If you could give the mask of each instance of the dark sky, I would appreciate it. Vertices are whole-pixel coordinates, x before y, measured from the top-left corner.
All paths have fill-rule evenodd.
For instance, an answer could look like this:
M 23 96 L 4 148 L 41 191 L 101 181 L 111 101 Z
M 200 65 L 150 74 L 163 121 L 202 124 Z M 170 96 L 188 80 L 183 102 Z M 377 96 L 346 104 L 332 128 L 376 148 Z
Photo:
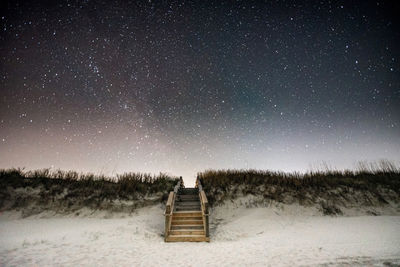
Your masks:
M 336 168 L 353 168 L 356 161 L 386 158 L 398 162 L 400 158 L 400 30 L 397 19 L 400 9 L 389 1 L 239 1 L 85 1 L 10 1 L 2 6 L 0 46 L 0 168 L 23 167 L 31 169 L 48 167 L 111 174 L 128 171 L 167 172 L 193 181 L 196 172 L 209 168 L 252 168 L 291 171 L 304 171 L 325 162 Z

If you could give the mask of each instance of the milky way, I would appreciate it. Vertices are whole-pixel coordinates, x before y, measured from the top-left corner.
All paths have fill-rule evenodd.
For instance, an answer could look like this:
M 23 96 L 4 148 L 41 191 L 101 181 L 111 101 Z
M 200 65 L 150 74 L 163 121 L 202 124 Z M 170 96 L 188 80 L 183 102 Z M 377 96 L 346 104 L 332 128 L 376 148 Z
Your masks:
M 179 174 L 192 183 L 197 172 L 210 168 L 251 168 L 290 171 L 303 171 L 325 162 L 335 168 L 351 168 L 358 160 L 400 159 L 400 28 L 396 18 L 400 8 L 385 1 L 309 1 L 292 3 L 287 1 L 217 1 L 213 3 L 205 1 L 86 1 L 10 1 L 2 8 L 0 50 L 1 61 L 0 100 L 0 167 L 53 168 L 111 174 L 129 171 Z

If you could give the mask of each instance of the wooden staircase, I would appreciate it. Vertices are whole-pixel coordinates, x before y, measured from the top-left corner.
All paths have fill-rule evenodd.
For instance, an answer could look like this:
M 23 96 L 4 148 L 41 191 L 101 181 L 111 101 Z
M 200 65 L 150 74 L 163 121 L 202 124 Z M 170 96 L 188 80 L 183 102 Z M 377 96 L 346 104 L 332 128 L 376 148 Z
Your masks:
M 208 209 L 208 203 L 203 190 L 202 190 L 201 185 L 194 188 L 184 188 L 179 182 L 174 191 L 170 193 L 166 208 L 165 242 L 200 242 L 204 241 L 209 242 Z

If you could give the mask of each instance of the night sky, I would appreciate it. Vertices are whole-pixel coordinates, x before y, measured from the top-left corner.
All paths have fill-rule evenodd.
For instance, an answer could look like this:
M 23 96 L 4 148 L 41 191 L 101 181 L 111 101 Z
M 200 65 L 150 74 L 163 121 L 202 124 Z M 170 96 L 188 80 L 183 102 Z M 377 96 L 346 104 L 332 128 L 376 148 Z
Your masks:
M 197 172 L 210 168 L 251 168 L 290 171 L 305 171 L 325 163 L 336 168 L 354 168 L 356 161 L 386 159 L 400 161 L 400 27 L 397 19 L 400 9 L 388 1 L 294 1 L 132 1 L 10 1 L 1 8 L 0 68 L 0 168 L 23 167 L 27 169 L 48 168 L 100 173 L 110 175 L 131 171 L 158 173 L 165 172 L 183 177 L 191 184 Z

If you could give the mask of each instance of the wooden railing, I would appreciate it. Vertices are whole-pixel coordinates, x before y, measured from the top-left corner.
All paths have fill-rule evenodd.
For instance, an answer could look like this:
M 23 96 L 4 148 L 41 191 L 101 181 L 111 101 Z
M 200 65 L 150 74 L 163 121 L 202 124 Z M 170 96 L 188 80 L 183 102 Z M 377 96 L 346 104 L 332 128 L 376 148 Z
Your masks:
M 196 182 L 196 186 L 199 190 L 199 195 L 201 206 L 203 220 L 204 230 L 206 237 L 209 237 L 209 206 L 207 198 L 202 186 L 201 182 L 199 178 L 197 178 Z
M 176 196 L 180 187 L 183 186 L 183 181 L 181 176 L 180 179 L 176 186 L 175 185 L 174 190 L 169 193 L 169 196 L 166 204 L 165 219 L 165 240 L 169 235 L 169 234 L 171 226 L 172 215 L 173 213 L 175 201 Z

